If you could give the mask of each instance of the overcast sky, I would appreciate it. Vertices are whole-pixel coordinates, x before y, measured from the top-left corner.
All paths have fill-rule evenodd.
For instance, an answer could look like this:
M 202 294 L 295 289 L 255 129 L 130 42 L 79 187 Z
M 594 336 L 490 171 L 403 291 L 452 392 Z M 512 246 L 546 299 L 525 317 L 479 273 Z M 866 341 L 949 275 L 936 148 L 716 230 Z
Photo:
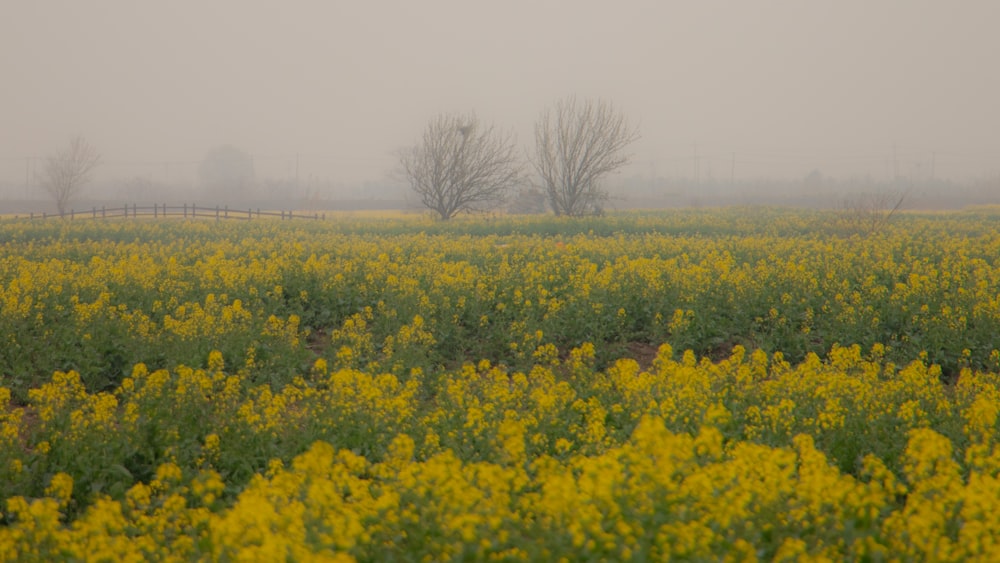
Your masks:
M 744 177 L 794 177 L 817 167 L 826 174 L 886 174 L 891 158 L 903 171 L 928 169 L 932 160 L 939 176 L 1000 173 L 1000 1 L 893 0 L 678 2 L 519 1 L 388 2 L 172 0 L 168 2 L 3 0 L 0 8 L 0 180 L 24 179 L 26 157 L 45 155 L 63 147 L 74 133 L 84 135 L 104 153 L 103 177 L 141 173 L 182 176 L 212 147 L 231 143 L 254 155 L 263 174 L 291 174 L 298 153 L 303 171 L 341 182 L 380 181 L 395 166 L 394 151 L 417 141 L 428 118 L 440 112 L 475 110 L 481 118 L 512 129 L 526 148 L 533 142 L 532 124 L 544 106 L 565 95 L 609 98 L 641 127 L 631 174 L 690 175 L 697 152 L 702 174 Z

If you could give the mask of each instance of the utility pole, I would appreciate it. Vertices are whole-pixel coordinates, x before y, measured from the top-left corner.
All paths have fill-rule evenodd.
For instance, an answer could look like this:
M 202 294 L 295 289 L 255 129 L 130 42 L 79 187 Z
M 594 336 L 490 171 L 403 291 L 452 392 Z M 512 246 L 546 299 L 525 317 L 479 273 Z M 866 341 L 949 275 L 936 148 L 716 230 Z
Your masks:
M 694 181 L 696 185 L 700 185 L 700 167 L 698 153 L 698 146 L 696 142 L 694 145 L 693 168 Z
M 896 144 L 893 144 L 893 180 L 894 184 L 898 184 L 899 178 L 899 170 Z

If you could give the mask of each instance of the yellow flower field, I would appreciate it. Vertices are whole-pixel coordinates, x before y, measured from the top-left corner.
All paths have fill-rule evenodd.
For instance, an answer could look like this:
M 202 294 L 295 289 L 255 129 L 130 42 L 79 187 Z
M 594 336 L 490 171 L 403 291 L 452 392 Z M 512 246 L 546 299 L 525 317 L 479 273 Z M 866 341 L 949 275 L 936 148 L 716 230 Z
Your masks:
M 720 560 L 996 560 L 1000 555 L 1000 451 L 996 448 L 1000 396 L 1000 229 L 989 211 L 902 216 L 883 233 L 862 238 L 843 228 L 836 214 L 810 211 L 726 209 L 620 214 L 595 219 L 509 218 L 432 222 L 419 218 L 339 218 L 329 222 L 101 221 L 0 222 L 0 385 L 0 560 Z

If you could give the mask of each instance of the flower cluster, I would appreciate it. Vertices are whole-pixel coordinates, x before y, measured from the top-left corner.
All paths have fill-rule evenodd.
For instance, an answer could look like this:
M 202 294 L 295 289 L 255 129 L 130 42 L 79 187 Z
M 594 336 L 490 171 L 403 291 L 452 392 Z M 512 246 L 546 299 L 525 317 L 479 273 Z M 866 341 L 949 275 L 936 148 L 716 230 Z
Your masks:
M 536 560 L 542 559 L 783 558 L 794 557 L 989 560 L 999 555 L 1000 448 L 996 447 L 998 376 L 967 371 L 948 389 L 936 369 L 917 360 L 904 368 L 863 356 L 859 347 L 836 348 L 825 360 L 812 356 L 800 365 L 737 348 L 731 357 L 714 363 L 687 352 L 677 359 L 666 344 L 648 369 L 626 358 L 604 371 L 594 369 L 595 347 L 586 345 L 524 373 L 483 362 L 443 373 L 431 384 L 415 373 L 406 378 L 345 367 L 331 370 L 321 358 L 308 373 L 277 391 L 226 371 L 221 353 L 210 353 L 209 369 L 148 370 L 140 363 L 114 392 L 87 393 L 75 372 L 57 373 L 18 407 L 5 388 L 0 449 L 3 498 L 0 558 L 118 558 L 383 559 L 410 557 Z
M 724 210 L 612 215 L 601 219 L 504 219 L 493 223 L 350 219 L 334 224 L 163 222 L 0 223 L 0 325 L 0 560 L 394 560 L 502 560 L 825 559 L 991 561 L 1000 557 L 1000 374 L 1000 355 L 992 338 L 1000 329 L 1000 230 L 989 215 L 906 215 L 877 237 L 850 236 L 818 212 L 762 211 L 750 218 Z

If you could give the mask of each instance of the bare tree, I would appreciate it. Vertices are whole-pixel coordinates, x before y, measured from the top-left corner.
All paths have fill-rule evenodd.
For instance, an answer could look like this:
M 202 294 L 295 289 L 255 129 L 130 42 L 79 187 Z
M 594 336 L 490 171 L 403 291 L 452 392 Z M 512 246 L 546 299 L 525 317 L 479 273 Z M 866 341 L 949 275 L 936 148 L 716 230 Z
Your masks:
M 532 162 L 541 179 L 551 207 L 557 215 L 578 216 L 601 211 L 600 203 L 608 198 L 608 193 L 598 185 L 602 178 L 626 164 L 631 158 L 622 151 L 639 137 L 638 130 L 629 124 L 623 114 L 617 112 L 611 103 L 603 100 L 588 100 L 578 103 L 574 96 L 557 101 L 554 107 L 543 111 L 535 126 L 536 147 Z
M 425 206 L 437 212 L 442 220 L 446 220 L 461 212 L 489 209 L 503 203 L 509 192 L 522 180 L 522 168 L 516 155 L 516 146 L 512 134 L 496 131 L 493 126 L 483 126 L 474 115 L 442 114 L 431 120 L 423 135 L 422 143 L 405 151 L 400 160 L 405 175 L 414 191 Z
M 867 236 L 876 234 L 884 228 L 902 207 L 910 190 L 895 189 L 882 191 L 875 193 L 863 193 L 844 201 L 841 210 L 842 222 L 847 229 L 858 234 Z
M 75 136 L 71 140 L 68 148 L 48 158 L 44 165 L 42 183 L 46 190 L 55 200 L 58 211 L 61 215 L 65 213 L 69 201 L 78 194 L 80 188 L 90 180 L 91 172 L 100 162 L 101 156 L 93 146 L 82 136 Z

